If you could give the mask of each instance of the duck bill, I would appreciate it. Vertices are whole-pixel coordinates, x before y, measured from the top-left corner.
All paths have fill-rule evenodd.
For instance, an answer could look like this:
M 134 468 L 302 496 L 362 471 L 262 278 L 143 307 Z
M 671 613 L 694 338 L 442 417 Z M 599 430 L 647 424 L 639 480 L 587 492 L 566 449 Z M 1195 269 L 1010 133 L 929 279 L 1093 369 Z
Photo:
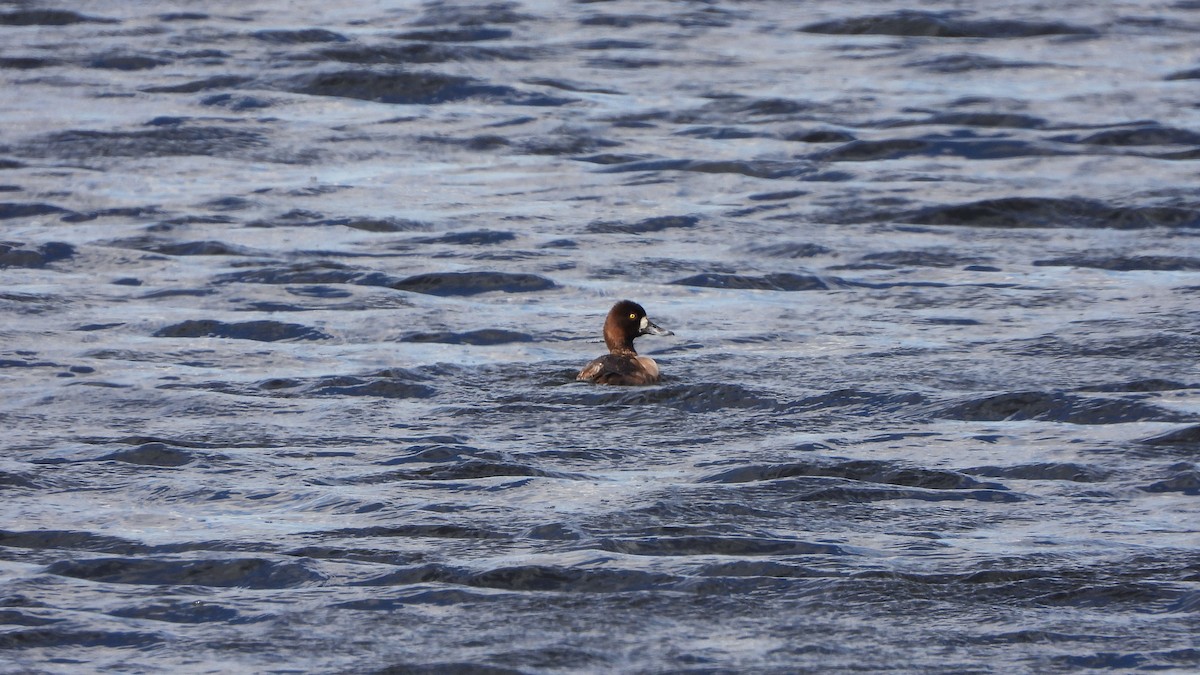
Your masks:
M 675 335 L 672 331 L 663 328 L 653 323 L 647 318 L 643 317 L 640 328 L 639 335 Z

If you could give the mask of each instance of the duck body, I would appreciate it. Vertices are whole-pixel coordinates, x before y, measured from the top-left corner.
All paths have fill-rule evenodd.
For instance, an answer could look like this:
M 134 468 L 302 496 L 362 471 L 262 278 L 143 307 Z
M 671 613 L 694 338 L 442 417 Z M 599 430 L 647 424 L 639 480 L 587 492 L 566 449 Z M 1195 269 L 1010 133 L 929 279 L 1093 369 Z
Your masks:
M 603 333 L 609 353 L 595 359 L 586 365 L 577 375 L 576 380 L 593 382 L 598 384 L 631 386 L 655 384 L 660 381 L 660 370 L 655 361 L 648 357 L 638 355 L 633 346 L 633 340 L 642 335 L 673 335 L 671 331 L 661 328 L 649 320 L 644 309 L 635 302 L 624 300 L 615 304 L 606 317 Z

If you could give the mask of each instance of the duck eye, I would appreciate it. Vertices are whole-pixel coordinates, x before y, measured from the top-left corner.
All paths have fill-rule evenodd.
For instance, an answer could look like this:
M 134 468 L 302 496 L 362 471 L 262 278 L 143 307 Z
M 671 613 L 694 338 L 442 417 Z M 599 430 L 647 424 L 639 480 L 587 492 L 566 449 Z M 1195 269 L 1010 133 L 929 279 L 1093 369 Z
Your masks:
M 636 320 L 637 316 L 636 313 L 632 313 L 630 314 L 629 315 L 629 319 L 634 320 Z

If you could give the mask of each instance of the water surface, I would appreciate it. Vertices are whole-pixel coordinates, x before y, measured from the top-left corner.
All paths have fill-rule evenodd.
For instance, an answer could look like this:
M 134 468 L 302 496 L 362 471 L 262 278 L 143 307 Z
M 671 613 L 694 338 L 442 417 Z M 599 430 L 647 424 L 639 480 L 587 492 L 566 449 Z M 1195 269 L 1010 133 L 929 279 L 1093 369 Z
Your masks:
M 792 3 L 786 2 L 206 3 L 180 10 L 100 0 L 73 4 L 0 2 L 0 313 L 0 419 L 7 434 L 0 457 L 0 645 L 5 672 L 995 672 L 1149 669 L 1186 672 L 1200 668 L 1200 372 L 1200 207 L 1195 190 L 1200 141 L 1197 3 Z M 573 382 L 576 370 L 601 352 L 599 325 L 612 302 L 634 298 L 676 335 L 638 340 L 665 373 L 661 386 L 609 389 Z

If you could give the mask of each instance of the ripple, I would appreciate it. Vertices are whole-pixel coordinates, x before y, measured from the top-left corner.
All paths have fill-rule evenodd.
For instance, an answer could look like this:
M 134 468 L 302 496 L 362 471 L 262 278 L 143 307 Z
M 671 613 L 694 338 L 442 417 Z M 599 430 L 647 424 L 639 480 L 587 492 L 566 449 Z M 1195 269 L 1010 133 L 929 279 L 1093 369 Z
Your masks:
M 645 219 L 635 223 L 613 222 L 598 222 L 590 224 L 586 230 L 590 233 L 609 233 L 640 234 L 681 228 L 685 229 L 695 227 L 701 220 L 695 216 L 659 216 Z
M 58 242 L 51 242 L 40 245 L 35 249 L 27 248 L 27 244 L 8 242 L 0 243 L 0 268 L 9 267 L 39 268 L 51 263 L 71 258 L 75 255 L 76 249 L 69 244 Z
M 357 99 L 390 104 L 419 104 L 430 105 L 470 99 L 484 99 L 511 105 L 560 106 L 573 101 L 566 99 L 521 92 L 511 87 L 487 84 L 471 78 L 431 72 L 352 70 L 301 76 L 283 85 L 285 90 L 299 94 Z
M 403 336 L 400 342 L 433 343 L 473 345 L 493 345 L 532 341 L 533 337 L 526 333 L 497 329 L 481 329 L 460 333 L 456 333 L 447 331 L 427 333 L 414 333 Z
M 1144 403 L 1137 400 L 1088 398 L 1059 393 L 1030 391 L 1026 392 L 1006 393 L 971 399 L 944 407 L 935 413 L 942 417 L 968 421 L 988 421 L 1039 420 L 1089 425 L 1152 421 L 1165 422 L 1190 420 L 1191 416 Z
M 98 458 L 98 460 L 116 461 L 143 466 L 174 467 L 182 466 L 191 463 L 195 459 L 192 453 L 182 449 L 174 448 L 162 443 L 152 442 L 131 449 L 114 452 Z
M 1044 22 L 998 19 L 973 20 L 960 18 L 951 13 L 939 13 L 905 10 L 889 14 L 838 19 L 806 25 L 801 30 L 805 32 L 841 35 L 853 35 L 868 34 L 921 37 L 960 38 L 1019 38 L 1061 35 L 1096 35 L 1095 30 L 1059 22 Z
M 741 556 L 818 555 L 847 555 L 841 546 L 786 539 L 772 539 L 756 537 L 688 536 L 684 537 L 670 537 L 599 539 L 598 546 L 603 550 L 630 555 L 647 556 L 699 556 L 718 555 Z
M 290 323 L 284 323 L 268 320 L 228 323 L 215 320 L 190 320 L 164 327 L 155 332 L 152 336 L 163 338 L 184 338 L 211 337 L 271 342 L 293 340 L 328 340 L 331 336 L 311 327 Z
M 415 275 L 395 282 L 389 285 L 395 289 L 440 296 L 469 296 L 483 293 L 499 291 L 509 293 L 537 292 L 557 288 L 556 284 L 548 279 L 534 274 L 495 272 L 440 272 Z
M 909 213 L 900 217 L 901 222 L 937 225 L 951 225 L 977 227 L 1020 228 L 1055 228 L 1059 227 L 1137 229 L 1156 227 L 1170 227 L 1193 228 L 1200 227 L 1200 211 L 1191 208 L 1146 206 L 1128 207 L 1113 206 L 1098 201 L 1082 199 L 1036 198 L 1012 197 L 979 201 L 959 205 L 935 206 Z
M 1200 258 L 1185 256 L 1157 255 L 1126 255 L 1100 256 L 1092 254 L 1079 254 L 1050 259 L 1036 260 L 1032 263 L 1036 266 L 1063 266 L 1101 269 L 1115 271 L 1200 271 Z
M 105 583 L 151 585 L 191 585 L 207 587 L 234 587 L 258 589 L 279 589 L 300 587 L 321 582 L 326 578 L 301 562 L 280 562 L 257 558 L 185 560 L 170 560 L 147 558 L 102 558 L 98 559 L 64 560 L 48 565 L 46 573 Z
M 784 291 L 788 292 L 818 290 L 829 290 L 829 285 L 819 276 L 791 273 L 775 273 L 758 277 L 716 273 L 705 273 L 669 282 L 676 285 L 715 288 Z

